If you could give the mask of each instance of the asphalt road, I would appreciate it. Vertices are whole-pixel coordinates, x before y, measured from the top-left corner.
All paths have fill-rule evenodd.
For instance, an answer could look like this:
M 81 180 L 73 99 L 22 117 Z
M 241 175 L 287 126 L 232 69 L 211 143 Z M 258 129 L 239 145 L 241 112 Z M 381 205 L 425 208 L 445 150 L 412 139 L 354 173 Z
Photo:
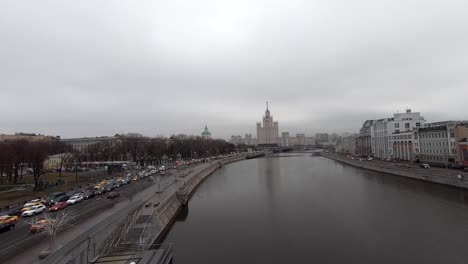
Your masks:
M 76 224 L 90 217 L 94 214 L 113 207 L 116 204 L 130 198 L 135 194 L 157 183 L 156 181 L 149 181 L 150 177 L 146 177 L 137 181 L 133 181 L 129 184 L 122 186 L 116 190 L 121 196 L 115 199 L 107 199 L 107 194 L 99 195 L 75 205 L 68 206 L 65 210 L 71 214 L 73 219 L 68 228 L 73 228 L 73 224 Z M 0 243 L 2 246 L 0 249 L 0 263 L 5 262 L 13 256 L 28 250 L 28 248 L 39 243 L 45 243 L 46 237 L 44 234 L 34 234 L 28 231 L 30 225 L 28 222 L 34 219 L 34 217 L 24 218 L 21 217 L 14 230 L 7 231 L 0 233 Z M 165 176 L 156 176 L 162 189 L 172 185 L 174 178 L 172 175 L 176 171 L 168 171 Z M 41 214 L 36 217 L 41 218 Z
M 393 162 L 378 160 L 375 159 L 370 161 L 364 159 L 361 161 L 357 160 L 353 160 L 343 155 L 332 154 L 348 160 L 357 164 L 361 163 L 369 163 L 375 166 L 388 169 L 404 172 L 409 172 L 416 176 L 419 176 L 420 178 L 429 177 L 435 177 L 457 179 L 458 175 L 462 175 L 463 177 L 462 181 L 468 181 L 468 173 L 464 172 L 460 170 L 450 169 L 436 167 L 432 167 L 427 169 L 418 167 L 422 163 L 398 162 Z

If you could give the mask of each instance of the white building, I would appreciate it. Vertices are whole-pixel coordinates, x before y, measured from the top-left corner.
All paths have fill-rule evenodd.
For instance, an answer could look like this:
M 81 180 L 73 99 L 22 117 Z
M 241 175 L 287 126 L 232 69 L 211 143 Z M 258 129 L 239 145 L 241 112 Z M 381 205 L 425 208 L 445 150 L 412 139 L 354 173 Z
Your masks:
M 394 114 L 394 118 L 388 118 L 376 120 L 373 124 L 371 128 L 371 140 L 372 152 L 373 156 L 378 158 L 385 159 L 392 159 L 393 155 L 393 147 L 390 141 L 392 135 L 395 134 L 412 131 L 414 128 L 418 128 L 423 126 L 425 122 L 425 118 L 421 116 L 419 112 L 411 112 L 411 109 L 407 109 L 405 113 L 400 113 Z
M 279 139 L 279 133 L 278 122 L 277 122 L 273 120 L 273 116 L 270 115 L 270 112 L 268 108 L 268 102 L 267 104 L 267 108 L 265 112 L 265 116 L 263 116 L 263 127 L 261 123 L 257 123 L 257 136 L 258 144 L 261 145 L 277 145 L 281 143 Z

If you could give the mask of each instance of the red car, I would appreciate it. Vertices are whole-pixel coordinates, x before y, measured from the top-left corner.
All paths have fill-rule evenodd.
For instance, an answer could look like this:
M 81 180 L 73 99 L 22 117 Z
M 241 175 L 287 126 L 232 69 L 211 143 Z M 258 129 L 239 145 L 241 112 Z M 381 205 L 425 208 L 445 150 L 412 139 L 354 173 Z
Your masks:
M 49 208 L 49 211 L 52 212 L 61 210 L 67 207 L 68 205 L 68 203 L 66 202 L 60 202 L 55 205 Z

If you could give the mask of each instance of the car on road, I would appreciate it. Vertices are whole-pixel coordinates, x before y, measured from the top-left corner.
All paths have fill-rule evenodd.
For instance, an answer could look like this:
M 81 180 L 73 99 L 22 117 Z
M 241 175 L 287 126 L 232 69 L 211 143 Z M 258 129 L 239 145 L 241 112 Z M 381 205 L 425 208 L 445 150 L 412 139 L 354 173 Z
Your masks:
M 468 167 L 464 167 L 466 168 L 463 168 L 463 172 L 468 172 Z
M 20 207 L 16 207 L 18 208 L 13 209 L 7 213 L 9 214 L 7 215 L 11 215 L 20 216 L 22 212 L 21 210 L 23 209 Z
M 6 223 L 0 223 L 0 232 L 11 230 L 13 230 L 15 227 L 15 223 L 13 222 L 10 222 Z
M 49 211 L 52 212 L 58 211 L 63 209 L 67 207 L 68 205 L 68 204 L 65 200 L 64 202 L 60 202 L 49 208 Z
M 46 203 L 48 205 L 53 205 L 55 204 L 57 199 L 63 196 L 66 196 L 66 193 L 64 192 L 56 192 L 52 193 L 47 196 Z
M 84 199 L 83 195 L 79 194 L 75 194 L 77 195 L 74 195 L 67 200 L 67 202 L 69 205 L 73 205 L 79 203 L 84 200 Z
M 68 195 L 65 195 L 67 196 L 60 196 L 59 198 L 55 199 L 55 201 L 54 205 L 59 204 L 57 203 L 65 202 L 72 196 Z
M 136 176 L 132 178 L 132 181 L 137 181 L 140 179 L 138 178 L 140 177 Z
M 34 206 L 41 205 L 43 204 L 39 202 L 35 202 L 33 203 L 26 203 L 21 210 L 21 212 L 27 211 L 28 210 Z
M 120 193 L 118 192 L 110 192 L 107 197 L 107 199 L 114 199 L 118 197 L 120 197 Z
M 430 167 L 430 165 L 425 163 L 421 164 L 418 166 L 425 169 L 429 169 Z
M 83 193 L 84 200 L 85 199 L 89 199 L 94 197 L 95 195 L 95 194 L 94 190 L 85 190 Z
M 3 215 L 1 216 L 0 217 L 0 224 L 11 223 L 17 223 L 17 222 L 19 219 L 19 217 L 14 215 L 13 216 L 11 215 Z
M 27 210 L 22 213 L 22 217 L 26 217 L 31 216 L 42 213 L 42 212 L 46 210 L 46 208 L 43 204 L 34 206 Z
M 29 231 L 32 233 L 37 233 L 43 230 L 45 230 L 44 229 L 48 223 L 48 221 L 52 221 L 54 220 L 40 219 L 30 226 Z

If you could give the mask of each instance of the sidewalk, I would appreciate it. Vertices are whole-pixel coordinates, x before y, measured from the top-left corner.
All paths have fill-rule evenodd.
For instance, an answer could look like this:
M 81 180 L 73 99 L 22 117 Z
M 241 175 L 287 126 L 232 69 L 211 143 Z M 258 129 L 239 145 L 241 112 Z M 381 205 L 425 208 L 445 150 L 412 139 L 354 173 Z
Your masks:
M 348 164 L 357 167 L 380 172 L 427 181 L 463 188 L 468 188 L 468 173 L 459 170 L 439 168 L 434 168 L 432 167 L 428 169 L 420 168 L 417 163 L 399 162 L 392 162 L 377 160 L 354 160 L 344 155 L 333 153 L 320 152 L 322 156 Z M 462 179 L 458 179 L 458 175 L 462 175 Z

